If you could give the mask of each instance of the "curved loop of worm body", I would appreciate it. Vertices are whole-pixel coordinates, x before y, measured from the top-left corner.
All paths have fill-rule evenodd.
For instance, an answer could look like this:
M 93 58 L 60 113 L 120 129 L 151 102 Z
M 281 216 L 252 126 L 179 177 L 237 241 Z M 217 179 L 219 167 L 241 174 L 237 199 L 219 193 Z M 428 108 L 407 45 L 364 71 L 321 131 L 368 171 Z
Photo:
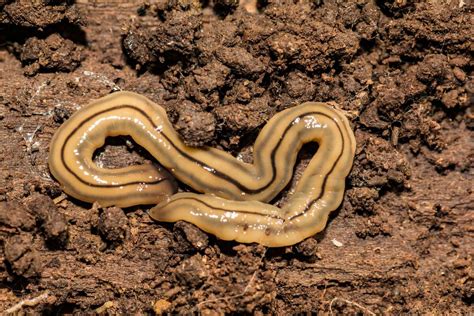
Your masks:
M 157 204 L 149 213 L 155 220 L 171 222 L 185 220 L 222 239 L 248 243 L 255 242 L 272 247 L 292 245 L 324 229 L 329 213 L 337 208 L 342 201 L 346 177 L 350 171 L 355 151 L 355 139 L 347 119 L 339 110 L 327 104 L 308 102 L 278 113 L 267 123 L 258 136 L 254 146 L 254 163 L 250 164 L 240 161 L 224 151 L 209 147 L 197 148 L 186 146 L 172 127 L 163 108 L 145 97 L 131 92 L 118 92 L 97 100 L 77 112 L 61 126 L 54 136 L 50 147 L 49 166 L 52 174 L 62 185 L 65 192 L 78 199 L 88 202 L 99 202 L 103 207 L 112 205 L 126 207 L 141 204 Z M 151 164 L 138 165 L 115 169 L 100 168 L 92 160 L 94 151 L 104 145 L 106 136 L 129 135 L 180 181 L 204 194 L 186 193 L 175 194 L 176 186 L 171 175 Z M 288 202 L 280 209 L 268 203 L 290 182 L 298 152 L 303 144 L 314 141 L 319 144 L 319 148 L 307 167 Z

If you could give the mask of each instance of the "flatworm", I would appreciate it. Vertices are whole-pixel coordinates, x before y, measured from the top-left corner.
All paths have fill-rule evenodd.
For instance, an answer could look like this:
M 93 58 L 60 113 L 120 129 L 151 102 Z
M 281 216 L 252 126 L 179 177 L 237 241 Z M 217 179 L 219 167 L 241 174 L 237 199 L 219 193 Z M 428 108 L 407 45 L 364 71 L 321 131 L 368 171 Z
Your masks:
M 150 210 L 150 216 L 159 221 L 174 222 L 180 220 L 188 221 L 224 240 L 234 240 L 247 243 L 255 242 L 272 247 L 292 245 L 324 229 L 329 213 L 339 206 L 344 195 L 345 180 L 352 166 L 356 142 L 348 121 L 341 111 L 325 103 L 307 102 L 276 114 L 265 126 L 258 136 L 254 145 L 254 163 L 250 164 L 240 161 L 224 151 L 208 147 L 197 148 L 186 146 L 171 125 L 163 108 L 145 97 L 131 92 L 117 92 L 97 100 L 78 111 L 60 127 L 54 136 L 50 147 L 49 166 L 52 174 L 62 184 L 64 192 L 78 199 L 88 202 L 98 202 L 103 206 L 117 206 L 126 207 L 141 204 L 158 204 Z M 138 165 L 115 169 L 100 168 L 92 160 L 94 151 L 104 145 L 107 136 L 129 135 L 152 155 L 169 173 L 150 164 Z M 298 152 L 304 143 L 317 142 L 319 147 L 299 181 L 294 192 L 286 204 L 281 208 L 268 204 L 290 181 Z M 176 187 L 170 173 L 179 180 L 202 194 L 192 193 L 175 193 Z

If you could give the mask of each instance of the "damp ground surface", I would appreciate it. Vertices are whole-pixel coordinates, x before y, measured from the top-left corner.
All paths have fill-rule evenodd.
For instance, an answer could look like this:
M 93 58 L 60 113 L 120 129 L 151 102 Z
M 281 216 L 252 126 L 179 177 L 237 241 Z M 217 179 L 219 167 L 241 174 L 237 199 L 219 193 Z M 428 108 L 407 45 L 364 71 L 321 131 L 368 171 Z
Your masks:
M 47 1 L 33 5 L 8 0 L 0 2 L 0 232 L 0 310 L 55 314 L 176 313 L 197 312 L 283 314 L 312 311 L 324 314 L 473 314 L 474 199 L 472 166 L 473 160 L 473 8 L 468 1 L 308 1 L 267 1 L 260 3 L 219 0 L 204 4 L 195 0 L 133 2 L 104 5 L 101 1 Z M 121 89 L 141 93 L 166 108 L 170 120 L 188 145 L 218 147 L 246 161 L 252 161 L 252 145 L 260 129 L 275 113 L 306 101 L 336 101 L 351 121 L 357 140 L 357 152 L 342 206 L 332 214 L 325 231 L 292 247 L 273 249 L 218 240 L 187 223 L 163 224 L 152 221 L 146 213 L 149 207 L 103 208 L 66 197 L 50 174 L 47 165 L 49 143 L 55 131 L 72 113 L 92 100 Z M 129 138 L 113 138 L 95 156 L 96 161 L 105 167 L 120 167 L 153 159 Z M 304 146 L 295 173 L 299 176 L 314 152 L 314 147 Z

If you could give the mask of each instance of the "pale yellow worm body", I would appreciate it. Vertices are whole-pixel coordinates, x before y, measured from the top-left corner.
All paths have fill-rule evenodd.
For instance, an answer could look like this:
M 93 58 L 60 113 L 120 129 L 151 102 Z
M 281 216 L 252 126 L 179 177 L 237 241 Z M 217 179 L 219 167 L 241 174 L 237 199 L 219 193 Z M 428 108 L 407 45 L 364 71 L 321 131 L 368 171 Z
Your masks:
M 89 202 L 98 202 L 103 206 L 115 205 L 124 207 L 140 204 L 160 203 L 150 211 L 151 218 L 161 221 L 188 221 L 224 240 L 234 240 L 247 243 L 254 242 L 273 247 L 291 245 L 317 233 L 325 227 L 329 213 L 340 205 L 344 193 L 345 179 L 351 168 L 355 151 L 355 139 L 346 117 L 338 110 L 326 104 L 309 102 L 281 112 L 274 116 L 261 131 L 254 145 L 254 163 L 250 164 L 240 161 L 223 151 L 209 147 L 193 148 L 185 145 L 172 127 L 163 108 L 144 97 L 130 92 L 117 92 L 96 101 L 78 111 L 59 128 L 51 143 L 49 162 L 51 172 L 63 186 L 65 192 L 81 200 Z M 183 193 L 173 194 L 175 190 L 171 177 L 152 165 L 143 165 L 114 169 L 99 168 L 92 160 L 93 152 L 103 145 L 106 136 L 129 135 L 152 155 L 178 179 L 197 191 L 207 194 Z M 298 151 L 304 143 L 315 141 L 319 144 L 318 150 L 306 169 L 289 201 L 281 209 L 263 202 L 269 202 L 287 185 L 291 178 Z

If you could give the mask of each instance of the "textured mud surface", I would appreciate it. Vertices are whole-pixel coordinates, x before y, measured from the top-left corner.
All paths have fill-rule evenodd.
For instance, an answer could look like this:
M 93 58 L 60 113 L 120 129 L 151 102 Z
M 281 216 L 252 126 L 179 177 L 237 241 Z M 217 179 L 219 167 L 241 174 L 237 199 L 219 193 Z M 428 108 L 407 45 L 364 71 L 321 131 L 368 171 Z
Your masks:
M 47 1 L 34 5 L 9 0 L 0 2 L 0 138 L 3 145 L 0 154 L 0 308 L 1 312 L 22 301 L 33 306 L 20 307 L 34 313 L 119 313 L 250 312 L 284 314 L 308 311 L 327 313 L 362 314 L 384 313 L 465 314 L 473 313 L 474 196 L 472 167 L 474 157 L 472 97 L 473 89 L 473 8 L 468 1 L 432 1 L 423 4 L 412 1 L 266 1 L 256 4 L 222 0 L 207 5 L 191 0 L 105 5 L 98 1 Z M 253 141 L 264 123 L 279 111 L 306 101 L 336 101 L 345 110 L 354 128 L 359 146 L 343 204 L 333 215 L 324 232 L 297 245 L 281 249 L 219 241 L 187 223 L 162 224 L 151 221 L 142 206 L 124 210 L 85 204 L 62 195 L 59 184 L 51 178 L 47 166 L 48 144 L 55 131 L 76 109 L 96 98 L 120 89 L 141 93 L 165 107 L 174 125 L 188 145 L 213 145 L 251 162 Z M 128 138 L 114 138 L 96 155 L 96 162 L 111 167 L 140 163 L 152 158 Z M 313 150 L 309 145 L 302 151 L 296 173 L 301 173 Z

